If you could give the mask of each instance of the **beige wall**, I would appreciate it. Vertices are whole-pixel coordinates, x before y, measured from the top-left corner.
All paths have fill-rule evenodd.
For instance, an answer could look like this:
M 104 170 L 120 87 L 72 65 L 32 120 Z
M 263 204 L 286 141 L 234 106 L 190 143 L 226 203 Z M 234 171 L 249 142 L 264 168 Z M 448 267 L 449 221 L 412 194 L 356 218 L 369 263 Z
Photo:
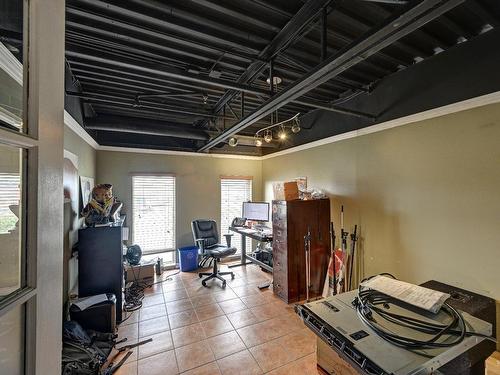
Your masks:
M 80 176 L 91 177 L 96 178 L 96 162 L 97 154 L 96 150 L 87 143 L 78 135 L 67 126 L 64 126 L 64 148 L 69 151 L 78 156 L 78 167 Z
M 102 151 L 97 152 L 97 183 L 113 183 L 114 194 L 124 203 L 124 211 L 127 215 L 127 225 L 131 227 L 131 174 L 135 172 L 146 173 L 176 173 L 176 245 L 179 247 L 193 244 L 190 224 L 193 219 L 204 218 L 216 219 L 220 226 L 220 175 L 253 176 L 253 200 L 262 200 L 261 160 L 248 160 L 202 156 L 181 156 Z
M 348 230 L 355 222 L 361 227 L 361 239 L 358 251 L 365 256 L 361 266 L 365 276 L 386 271 L 406 280 L 419 283 L 432 278 L 500 299 L 500 103 L 318 147 L 262 161 L 265 200 L 272 200 L 272 181 L 307 175 L 310 186 L 324 189 L 332 199 L 332 217 L 338 227 L 340 205 L 345 205 Z
M 71 259 L 73 247 L 78 241 L 78 231 L 83 223 L 83 219 L 79 219 L 80 204 L 75 205 L 68 201 L 64 202 L 64 261 L 63 284 L 63 299 L 66 303 L 68 299 L 68 295 L 76 286 L 78 281 L 77 264 L 74 258 Z M 64 149 L 74 154 L 78 157 L 78 175 L 81 176 L 96 178 L 96 165 L 97 151 L 66 125 L 64 127 Z

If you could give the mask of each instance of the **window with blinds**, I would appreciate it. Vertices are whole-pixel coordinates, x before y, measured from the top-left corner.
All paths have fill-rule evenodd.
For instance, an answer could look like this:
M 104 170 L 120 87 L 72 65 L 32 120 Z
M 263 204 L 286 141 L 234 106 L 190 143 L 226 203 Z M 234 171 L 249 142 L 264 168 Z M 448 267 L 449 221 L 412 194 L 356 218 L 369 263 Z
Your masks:
M 20 203 L 20 178 L 19 174 L 4 173 L 0 173 L 0 234 L 5 234 L 15 229 L 18 218 L 11 209 L 17 210 L 16 209 Z
M 157 175 L 136 175 L 132 177 L 132 203 L 133 223 L 132 234 L 133 242 L 139 245 L 144 253 L 149 253 L 158 252 L 175 249 L 175 213 L 176 209 L 175 204 L 176 197 L 175 184 L 175 176 Z M 175 252 L 170 252 L 170 259 L 163 259 L 171 264 L 174 260 Z
M 242 206 L 243 202 L 250 201 L 252 200 L 252 179 L 248 178 L 221 178 L 221 225 L 220 229 L 221 235 L 221 239 L 224 239 L 223 235 L 228 233 L 228 229 L 231 225 L 234 218 L 242 216 Z M 232 237 L 232 245 L 236 247 L 238 255 L 241 251 L 241 236 L 237 235 Z M 251 245 L 251 238 L 247 238 L 246 243 L 246 248 L 248 252 Z

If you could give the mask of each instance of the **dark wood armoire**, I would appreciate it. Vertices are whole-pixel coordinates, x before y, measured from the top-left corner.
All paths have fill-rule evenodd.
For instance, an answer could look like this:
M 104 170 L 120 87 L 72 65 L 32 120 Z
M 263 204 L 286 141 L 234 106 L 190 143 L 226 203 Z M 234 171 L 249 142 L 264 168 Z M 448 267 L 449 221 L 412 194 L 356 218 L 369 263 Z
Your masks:
M 274 293 L 288 304 L 306 299 L 306 256 L 304 236 L 310 231 L 311 236 L 310 273 L 310 279 L 309 299 L 321 296 L 326 275 L 330 253 L 330 235 L 329 231 L 330 215 L 330 203 L 329 199 L 311 200 L 272 201 L 273 246 L 273 275 Z

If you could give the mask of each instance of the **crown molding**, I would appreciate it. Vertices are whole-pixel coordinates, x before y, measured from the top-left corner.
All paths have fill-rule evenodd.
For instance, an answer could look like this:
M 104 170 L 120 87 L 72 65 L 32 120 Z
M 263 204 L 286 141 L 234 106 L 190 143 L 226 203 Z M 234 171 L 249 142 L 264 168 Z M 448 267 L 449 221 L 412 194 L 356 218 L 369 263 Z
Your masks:
M 89 145 L 96 150 L 99 149 L 100 145 L 88 134 L 76 120 L 72 117 L 70 113 L 65 110 L 64 111 L 64 124 L 66 125 L 74 132 L 83 140 Z
M 162 150 L 154 149 L 132 148 L 109 146 L 99 146 L 97 150 L 101 151 L 124 152 L 135 153 L 150 154 L 167 155 L 182 156 L 199 157 L 222 158 L 230 159 L 251 160 L 262 160 L 262 156 L 254 156 L 231 154 L 216 154 L 204 153 L 192 152 L 178 151 Z
M 246 160 L 265 160 L 333 143 L 382 131 L 454 113 L 500 102 L 500 90 L 493 93 L 454 103 L 440 107 L 377 124 L 364 128 L 333 136 L 322 139 L 263 156 L 252 156 L 232 154 L 215 154 L 191 152 L 163 150 L 140 148 L 131 148 L 99 145 L 65 109 L 64 113 L 64 120 L 65 124 L 93 148 L 99 151 L 119 152 L 151 154 L 181 156 L 202 157 L 220 158 Z
M 500 90 L 493 93 L 454 103 L 425 111 L 419 113 L 406 116 L 367 127 L 318 140 L 263 156 L 261 160 L 265 160 L 329 144 L 386 130 L 438 117 L 455 113 L 462 111 L 500 102 Z

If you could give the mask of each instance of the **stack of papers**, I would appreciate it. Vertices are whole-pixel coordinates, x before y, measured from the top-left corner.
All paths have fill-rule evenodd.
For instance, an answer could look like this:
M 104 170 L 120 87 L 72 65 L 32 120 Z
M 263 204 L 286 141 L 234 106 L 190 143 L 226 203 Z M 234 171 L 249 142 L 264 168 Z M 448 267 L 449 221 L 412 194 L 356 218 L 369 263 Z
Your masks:
M 451 295 L 437 291 L 387 277 L 379 275 L 363 283 L 362 286 L 378 291 L 399 300 L 434 313 L 438 313 L 444 303 Z

